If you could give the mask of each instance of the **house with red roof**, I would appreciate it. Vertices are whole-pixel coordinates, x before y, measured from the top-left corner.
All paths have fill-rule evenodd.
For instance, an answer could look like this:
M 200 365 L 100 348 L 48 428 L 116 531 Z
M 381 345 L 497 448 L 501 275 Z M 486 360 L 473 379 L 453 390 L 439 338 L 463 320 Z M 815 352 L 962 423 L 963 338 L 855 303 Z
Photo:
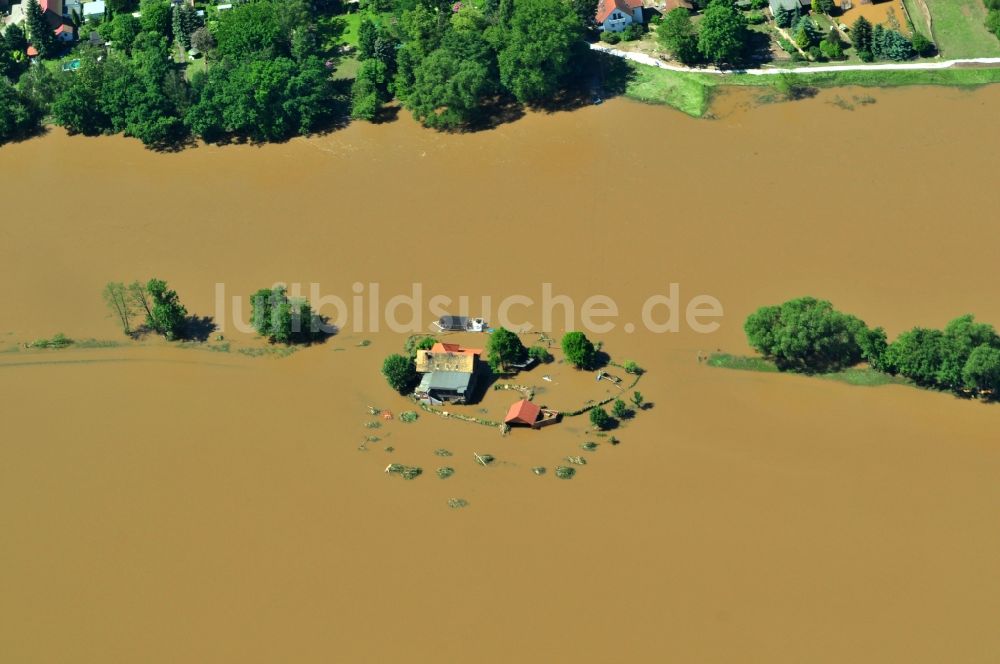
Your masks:
M 65 5 L 64 0 L 39 0 L 39 5 L 48 24 L 50 25 L 58 40 L 65 42 L 71 42 L 74 38 L 74 32 L 71 24 L 67 19 L 67 11 Z
M 456 353 L 468 355 L 483 355 L 483 349 L 475 348 L 463 348 L 460 344 L 436 342 L 429 351 L 433 353 Z
M 480 367 L 479 359 L 484 350 L 475 348 L 465 348 L 458 344 L 437 342 L 429 349 L 421 349 L 416 352 L 415 363 L 416 371 L 423 375 L 420 383 L 415 392 L 416 397 L 429 404 L 439 405 L 445 403 L 468 403 L 474 394 Z
M 511 405 L 503 422 L 509 426 L 525 426 L 537 429 L 555 423 L 559 418 L 558 412 L 541 407 L 527 399 L 523 399 Z
M 599 0 L 596 16 L 596 23 L 601 31 L 612 32 L 621 32 L 634 23 L 641 25 L 644 21 L 642 0 Z

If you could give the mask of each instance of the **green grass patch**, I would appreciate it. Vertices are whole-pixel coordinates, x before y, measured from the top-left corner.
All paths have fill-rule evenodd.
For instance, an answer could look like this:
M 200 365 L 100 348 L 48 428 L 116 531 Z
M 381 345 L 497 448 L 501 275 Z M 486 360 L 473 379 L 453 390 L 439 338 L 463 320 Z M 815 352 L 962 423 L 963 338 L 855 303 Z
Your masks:
M 30 348 L 53 349 L 58 349 L 65 348 L 75 343 L 74 341 L 61 333 L 57 333 L 53 337 L 40 339 L 34 341 L 29 344 Z
M 188 81 L 192 80 L 195 75 L 199 73 L 207 71 L 207 59 L 203 54 L 202 56 L 194 59 L 186 59 L 185 76 Z
M 360 63 L 358 59 L 354 57 L 346 57 L 340 60 L 333 74 L 333 78 L 339 80 L 344 79 L 348 79 L 352 80 L 356 78 L 358 71 L 360 67 Z
M 707 361 L 710 366 L 730 369 L 773 373 L 779 371 L 774 363 L 761 357 L 755 357 L 732 355 L 730 354 L 720 353 L 711 355 Z
M 709 75 L 670 71 L 644 65 L 630 64 L 634 72 L 626 87 L 626 96 L 644 102 L 671 106 L 693 117 L 701 117 L 706 114 L 719 81 L 711 81 L 713 77 Z
M 931 14 L 933 38 L 944 58 L 948 59 L 978 57 L 991 57 L 1000 55 L 1000 41 L 985 28 L 987 13 L 983 0 L 924 0 Z M 922 23 L 914 18 L 915 23 Z
M 286 357 L 296 352 L 298 348 L 294 346 L 270 346 L 266 347 L 255 347 L 239 348 L 238 352 L 243 355 L 250 357 L 272 357 L 281 358 Z
M 199 341 L 181 341 L 174 344 L 179 348 L 186 349 L 203 350 L 211 352 L 224 353 L 229 353 L 232 348 L 230 341 L 225 341 L 210 343 Z
M 331 54 L 339 47 L 345 45 L 357 48 L 358 44 L 358 31 L 361 20 L 361 12 L 353 12 L 344 14 L 321 16 L 317 22 L 318 30 L 322 48 L 326 53 Z
M 109 348 L 121 346 L 122 342 L 111 340 L 92 339 L 76 340 L 73 343 L 74 347 L 84 349 L 105 348 Z
M 907 379 L 878 371 L 870 367 L 853 367 L 837 372 L 822 374 L 812 374 L 811 376 L 827 380 L 831 380 L 857 386 L 874 387 L 893 384 L 904 385 L 913 385 Z M 768 373 L 778 373 L 780 369 L 771 361 L 760 357 L 742 356 L 720 353 L 711 355 L 708 360 L 709 366 L 729 369 L 761 372 Z M 810 375 L 810 374 L 794 374 L 798 375 Z
M 110 340 L 87 339 L 79 340 L 75 340 L 68 337 L 61 333 L 57 333 L 53 337 L 34 340 L 25 346 L 30 349 L 62 349 L 70 347 L 78 349 L 112 348 L 120 346 L 121 342 Z M 20 345 L 15 344 L 4 350 L 4 352 L 15 352 L 21 349 Z
M 820 378 L 842 382 L 851 385 L 871 387 L 894 384 L 907 385 L 912 384 L 904 378 L 884 373 L 868 367 L 861 368 L 850 368 L 840 372 L 825 374 L 817 374 Z

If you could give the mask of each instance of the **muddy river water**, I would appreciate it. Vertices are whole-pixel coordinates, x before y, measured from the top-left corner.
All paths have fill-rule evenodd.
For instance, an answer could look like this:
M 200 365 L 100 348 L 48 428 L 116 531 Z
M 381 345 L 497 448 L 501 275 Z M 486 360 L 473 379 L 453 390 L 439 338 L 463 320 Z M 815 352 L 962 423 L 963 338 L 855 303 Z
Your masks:
M 489 132 L 456 136 L 422 130 L 407 117 L 280 145 L 208 147 L 155 155 L 129 139 L 68 137 L 60 132 L 0 149 L 5 183 L 0 222 L 0 542 L 0 660 L 7 662 L 763 662 L 991 662 L 1000 650 L 1000 408 L 900 386 L 864 388 L 802 377 L 724 371 L 697 363 L 698 351 L 747 352 L 741 322 L 753 308 L 803 294 L 820 296 L 894 334 L 914 325 L 940 326 L 966 311 L 1000 325 L 998 190 L 1000 85 L 969 92 L 924 87 L 875 93 L 873 105 L 852 102 L 870 91 L 834 90 L 805 101 L 752 108 L 746 96 L 722 98 L 711 122 L 621 100 L 571 113 L 534 114 Z M 352 324 L 324 343 L 279 359 L 124 341 L 99 296 L 105 282 L 166 278 L 192 313 L 214 317 L 226 339 L 250 348 L 255 343 L 216 302 L 219 283 L 229 298 L 278 282 L 311 284 L 350 303 L 357 283 L 364 302 L 376 282 L 382 303 L 419 283 L 423 294 L 473 298 L 470 314 L 513 294 L 541 301 L 544 283 L 579 306 L 590 295 L 607 295 L 620 311 L 613 330 L 593 335 L 615 359 L 634 359 L 648 370 L 638 387 L 653 406 L 615 432 L 619 446 L 593 437 L 579 418 L 501 438 L 494 429 L 428 416 L 366 429 L 368 404 L 401 412 L 409 403 L 389 391 L 378 371 L 384 356 L 400 349 L 406 334 Z M 723 307 L 716 332 L 652 332 L 639 322 L 644 301 L 678 284 L 680 307 L 704 293 Z M 558 366 L 526 375 L 551 402 L 606 390 Z M 106 349 L 15 350 L 19 344 L 60 332 L 77 339 L 119 339 L 124 345 Z M 586 439 L 602 442 L 573 481 L 558 481 L 550 471 Z M 381 472 L 390 461 L 422 466 L 426 474 L 410 482 Z M 542 309 L 521 304 L 510 316 L 538 328 Z M 496 416 L 510 401 L 490 395 L 481 408 Z M 490 469 L 475 465 L 473 451 L 498 457 Z M 442 481 L 432 471 L 446 462 L 457 473 Z M 358 442 L 374 433 L 381 439 L 362 452 Z M 466 509 L 449 509 L 449 498 L 467 499 Z M 558 309 L 553 335 L 567 327 Z

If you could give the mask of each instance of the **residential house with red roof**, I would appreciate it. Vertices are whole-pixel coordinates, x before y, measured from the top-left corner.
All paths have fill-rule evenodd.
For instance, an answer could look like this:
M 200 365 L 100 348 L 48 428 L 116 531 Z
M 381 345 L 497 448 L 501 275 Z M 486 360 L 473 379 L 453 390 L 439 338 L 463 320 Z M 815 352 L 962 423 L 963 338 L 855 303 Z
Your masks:
M 596 16 L 596 23 L 601 31 L 614 32 L 621 32 L 634 23 L 641 25 L 644 21 L 642 0 L 599 0 Z
M 541 407 L 527 399 L 523 399 L 511 405 L 504 420 L 505 424 L 511 427 L 516 426 L 525 426 L 538 429 L 559 421 L 559 412 Z
M 465 348 L 458 344 L 437 342 L 431 349 L 416 351 L 415 366 L 417 372 L 423 374 L 421 381 L 415 392 L 416 397 L 430 404 L 439 405 L 446 403 L 468 403 L 474 394 L 479 371 L 479 359 L 483 349 Z
M 45 19 L 52 28 L 56 36 L 60 41 L 67 42 L 73 41 L 74 37 L 74 31 L 66 16 L 67 10 L 63 0 L 39 0 L 39 4 Z

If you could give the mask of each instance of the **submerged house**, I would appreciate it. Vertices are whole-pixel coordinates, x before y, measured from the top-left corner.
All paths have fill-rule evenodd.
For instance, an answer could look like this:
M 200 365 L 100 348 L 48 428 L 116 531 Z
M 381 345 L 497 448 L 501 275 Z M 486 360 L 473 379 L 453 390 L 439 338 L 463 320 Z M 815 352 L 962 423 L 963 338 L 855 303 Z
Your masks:
M 511 405 L 503 422 L 509 426 L 525 426 L 537 429 L 557 422 L 559 418 L 558 412 L 541 407 L 527 399 L 523 399 Z
M 479 359 L 482 349 L 466 349 L 456 344 L 445 344 L 437 343 L 431 350 L 418 350 L 415 360 L 416 370 L 423 375 L 420 383 L 414 393 L 417 398 L 432 404 L 455 403 L 467 403 L 474 393 L 479 371 Z

